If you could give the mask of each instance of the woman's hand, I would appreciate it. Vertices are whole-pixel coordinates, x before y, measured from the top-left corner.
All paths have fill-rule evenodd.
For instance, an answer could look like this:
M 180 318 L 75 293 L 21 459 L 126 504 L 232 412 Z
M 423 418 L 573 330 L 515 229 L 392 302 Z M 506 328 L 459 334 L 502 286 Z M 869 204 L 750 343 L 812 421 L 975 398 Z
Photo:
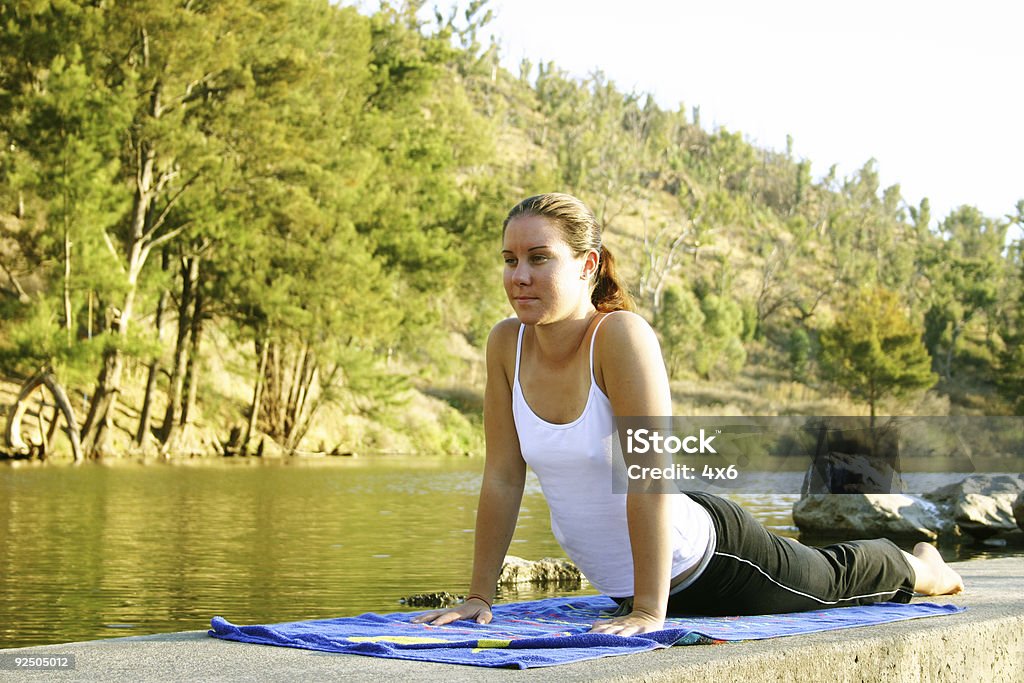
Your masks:
M 485 601 L 475 598 L 471 598 L 462 604 L 452 608 L 436 610 L 414 617 L 411 621 L 415 623 L 427 623 L 431 625 L 444 625 L 459 620 L 474 620 L 480 624 L 489 624 L 492 619 L 492 611 Z
M 605 633 L 623 636 L 628 636 L 660 630 L 664 629 L 664 619 L 653 616 L 644 612 L 634 610 L 627 615 L 610 619 L 597 621 L 591 629 L 590 633 Z

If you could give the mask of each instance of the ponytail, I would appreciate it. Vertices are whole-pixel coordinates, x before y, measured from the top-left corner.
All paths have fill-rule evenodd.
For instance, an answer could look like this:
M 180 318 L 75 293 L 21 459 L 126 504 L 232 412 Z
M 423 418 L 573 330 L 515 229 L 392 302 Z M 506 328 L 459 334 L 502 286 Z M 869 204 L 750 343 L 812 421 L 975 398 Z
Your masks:
M 600 250 L 599 263 L 595 286 L 591 296 L 592 303 L 599 312 L 609 312 L 623 310 L 634 312 L 636 308 L 634 301 L 626 289 L 620 282 L 616 273 L 613 255 L 603 244 Z

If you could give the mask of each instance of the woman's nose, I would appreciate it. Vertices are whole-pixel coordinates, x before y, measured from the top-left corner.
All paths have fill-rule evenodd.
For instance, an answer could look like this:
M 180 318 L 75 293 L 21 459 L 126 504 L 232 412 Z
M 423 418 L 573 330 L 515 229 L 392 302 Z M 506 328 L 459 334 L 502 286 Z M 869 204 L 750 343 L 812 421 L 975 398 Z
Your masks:
M 517 284 L 529 284 L 530 278 L 528 264 L 518 263 L 513 273 L 513 281 Z

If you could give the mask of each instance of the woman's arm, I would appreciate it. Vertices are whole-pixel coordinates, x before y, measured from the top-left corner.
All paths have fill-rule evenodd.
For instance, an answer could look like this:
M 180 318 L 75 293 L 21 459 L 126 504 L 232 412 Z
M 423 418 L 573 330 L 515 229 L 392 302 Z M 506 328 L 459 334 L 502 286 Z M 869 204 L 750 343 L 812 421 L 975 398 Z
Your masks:
M 473 571 L 469 594 L 481 596 L 493 603 L 495 586 L 516 525 L 525 483 L 526 465 L 522 457 L 512 414 L 511 388 L 514 366 L 509 360 L 514 359 L 518 332 L 518 320 L 510 319 L 497 324 L 488 338 L 486 357 L 487 377 L 484 401 L 484 419 L 486 459 L 476 518 Z M 413 619 L 418 623 L 446 624 L 459 619 L 474 619 L 479 623 L 490 623 L 492 615 L 488 605 L 477 599 L 468 599 L 465 604 L 449 610 L 437 610 Z
M 666 418 L 672 415 L 671 394 L 659 343 L 654 332 L 642 318 L 634 314 L 619 313 L 604 322 L 599 330 L 601 338 L 596 345 L 597 352 L 596 365 L 616 417 L 635 417 Z M 634 566 L 634 597 L 632 614 L 597 623 L 593 631 L 628 635 L 656 630 L 663 628 L 671 578 L 672 493 L 660 493 L 649 490 L 639 490 L 632 484 L 626 500 L 627 522 Z

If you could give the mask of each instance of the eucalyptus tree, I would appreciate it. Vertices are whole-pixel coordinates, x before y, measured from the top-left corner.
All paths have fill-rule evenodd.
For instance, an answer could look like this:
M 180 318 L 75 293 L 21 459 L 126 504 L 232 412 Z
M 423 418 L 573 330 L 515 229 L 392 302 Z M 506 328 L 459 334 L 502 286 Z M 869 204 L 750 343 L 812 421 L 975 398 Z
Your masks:
M 1015 270 L 1016 280 L 1011 299 L 1016 305 L 1009 309 L 1002 322 L 1001 334 L 1006 346 L 999 355 L 997 386 L 1010 404 L 1015 414 L 1024 415 L 1024 238 L 1019 238 L 1007 249 L 1007 261 Z M 1013 221 L 1019 226 L 1024 227 L 1024 199 L 1016 205 L 1017 213 Z
M 539 64 L 534 86 L 542 122 L 536 129 L 530 131 L 531 139 L 538 147 L 553 150 L 560 173 L 559 181 L 569 192 L 579 194 L 586 185 L 591 162 L 592 151 L 584 142 L 589 124 L 586 113 L 589 108 L 589 94 L 586 87 L 552 62 Z
M 854 288 L 877 284 L 892 290 L 903 292 L 911 278 L 916 242 L 912 238 L 914 229 L 904 221 L 902 201 L 898 184 L 882 189 L 875 159 L 870 159 L 852 176 L 837 184 L 825 225 L 825 234 L 828 240 L 830 261 L 836 280 L 846 286 Z
M 991 318 L 1001 297 L 1000 275 L 1003 271 L 1003 251 L 1008 224 L 1004 221 L 983 216 L 976 207 L 962 206 L 952 212 L 940 224 L 940 240 L 933 242 L 925 258 L 927 273 L 930 281 L 929 306 L 925 318 L 926 330 L 925 339 L 931 352 L 941 363 L 939 368 L 946 379 L 952 378 L 956 351 L 968 325 L 981 315 Z

